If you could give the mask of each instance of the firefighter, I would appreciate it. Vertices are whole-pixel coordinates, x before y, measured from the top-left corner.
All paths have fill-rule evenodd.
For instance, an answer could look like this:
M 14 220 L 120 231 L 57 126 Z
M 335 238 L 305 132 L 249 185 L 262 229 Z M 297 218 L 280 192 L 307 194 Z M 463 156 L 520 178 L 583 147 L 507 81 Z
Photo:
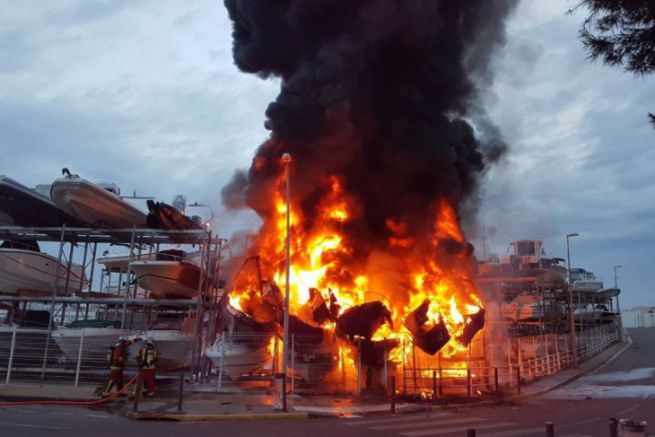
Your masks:
M 139 368 L 139 375 L 143 389 L 144 396 L 149 397 L 153 397 L 155 393 L 155 382 L 156 364 L 160 357 L 160 353 L 153 338 L 149 337 L 147 340 L 145 345 L 140 348 L 137 357 L 137 361 Z
M 108 349 L 106 359 L 109 366 L 110 373 L 110 377 L 101 394 L 101 396 L 105 398 L 109 396 L 111 391 L 115 385 L 118 392 L 124 387 L 124 370 L 128 347 L 135 342 L 141 339 L 137 338 L 130 340 L 122 336 L 121 336 L 117 342 Z M 124 396 L 122 393 L 118 396 Z

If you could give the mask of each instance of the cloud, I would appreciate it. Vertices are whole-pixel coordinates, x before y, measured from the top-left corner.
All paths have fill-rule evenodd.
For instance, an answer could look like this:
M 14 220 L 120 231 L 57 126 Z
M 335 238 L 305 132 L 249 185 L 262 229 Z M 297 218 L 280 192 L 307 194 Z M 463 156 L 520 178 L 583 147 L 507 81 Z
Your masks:
M 154 195 L 165 202 L 178 193 L 188 194 L 189 200 L 212 204 L 216 211 L 215 230 L 227 236 L 237 229 L 258 226 L 258 220 L 250 213 L 226 214 L 219 210 L 221 189 L 236 169 L 247 167 L 257 146 L 269 135 L 262 125 L 267 104 L 275 98 L 280 84 L 239 73 L 232 63 L 230 23 L 221 2 L 212 0 L 88 2 L 84 0 L 34 1 L 6 2 L 0 20 L 0 151 L 2 158 L 0 171 L 30 185 L 53 181 L 65 165 L 88 179 L 115 181 L 126 192 Z M 573 263 L 589 269 L 611 282 L 614 265 L 622 264 L 620 283 L 624 288 L 622 305 L 655 304 L 645 274 L 652 269 L 652 244 L 655 240 L 655 187 L 650 166 L 654 159 L 655 134 L 645 118 L 655 102 L 655 78 L 637 78 L 587 61 L 576 32 L 584 14 L 566 16 L 570 1 L 522 1 L 508 25 L 507 46 L 494 63 L 496 82 L 486 93 L 486 106 L 511 148 L 506 160 L 486 174 L 480 219 L 485 221 L 489 246 L 503 254 L 509 241 L 520 238 L 544 239 L 547 249 L 557 256 L 565 256 L 564 233 L 577 231 L 582 235 L 572 240 Z

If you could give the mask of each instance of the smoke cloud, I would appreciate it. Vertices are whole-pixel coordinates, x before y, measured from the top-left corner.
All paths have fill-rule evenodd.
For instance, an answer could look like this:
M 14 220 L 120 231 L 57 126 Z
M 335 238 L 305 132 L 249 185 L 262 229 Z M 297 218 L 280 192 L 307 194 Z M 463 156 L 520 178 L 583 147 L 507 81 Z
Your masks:
M 390 236 L 385 222 L 391 218 L 408 224 L 408 236 L 421 240 L 432 227 L 435 201 L 443 197 L 457 208 L 475 192 L 482 172 L 507 149 L 487 119 L 478 126 L 472 123 L 480 113 L 477 87 L 488 85 L 492 79 L 490 64 L 494 50 L 505 41 L 505 21 L 518 0 L 224 0 L 233 24 L 233 54 L 236 65 L 243 71 L 265 77 L 281 77 L 281 92 L 266 110 L 266 123 L 271 138 L 259 147 L 247 174 L 239 173 L 222 191 L 225 206 L 235 208 L 245 203 L 265 219 L 273 214 L 272 189 L 280 172 L 280 157 L 285 151 L 293 156 L 293 189 L 305 216 L 304 226 L 311 228 L 318 204 L 329 188 L 329 175 L 338 175 L 344 190 L 360 206 L 358 216 L 346 224 L 343 231 L 372 246 L 361 249 L 368 254 Z

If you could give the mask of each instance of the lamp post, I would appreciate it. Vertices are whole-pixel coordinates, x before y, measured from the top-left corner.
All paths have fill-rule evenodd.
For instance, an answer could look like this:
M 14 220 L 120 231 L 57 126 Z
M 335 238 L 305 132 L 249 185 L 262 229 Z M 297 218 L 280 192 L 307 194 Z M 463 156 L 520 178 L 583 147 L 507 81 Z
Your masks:
M 617 311 L 619 319 L 619 337 L 622 342 L 623 340 L 622 317 L 620 311 L 619 294 L 617 294 L 616 297 Z M 622 266 L 620 265 L 615 265 L 617 266 L 613 266 L 614 272 L 614 288 L 618 290 L 618 282 L 617 269 L 622 268 Z
M 289 346 L 289 306 L 290 284 L 290 193 L 290 165 L 292 160 L 290 154 L 284 153 L 282 156 L 282 161 L 285 166 L 286 186 L 286 264 L 284 310 L 283 323 L 282 378 L 282 411 L 287 412 L 287 398 L 286 394 L 287 380 L 287 366 Z
M 570 248 L 569 239 L 580 235 L 577 233 L 568 233 L 566 236 L 567 258 L 567 285 L 568 293 L 569 315 L 569 322 L 570 338 L 572 362 L 574 367 L 577 367 L 578 362 L 577 355 L 577 351 L 575 327 L 572 289 L 571 276 Z

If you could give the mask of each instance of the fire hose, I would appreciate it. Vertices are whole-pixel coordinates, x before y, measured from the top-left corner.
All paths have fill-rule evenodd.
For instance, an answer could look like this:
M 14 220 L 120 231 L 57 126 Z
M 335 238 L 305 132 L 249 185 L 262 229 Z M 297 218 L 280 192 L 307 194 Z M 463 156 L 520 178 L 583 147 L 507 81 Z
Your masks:
M 24 401 L 0 403 L 0 408 L 27 405 L 54 405 L 77 406 L 86 406 L 99 405 L 113 400 L 120 395 L 132 384 L 137 380 L 137 376 L 134 376 L 123 388 L 117 391 L 108 397 L 92 401 L 64 401 L 46 400 Z

